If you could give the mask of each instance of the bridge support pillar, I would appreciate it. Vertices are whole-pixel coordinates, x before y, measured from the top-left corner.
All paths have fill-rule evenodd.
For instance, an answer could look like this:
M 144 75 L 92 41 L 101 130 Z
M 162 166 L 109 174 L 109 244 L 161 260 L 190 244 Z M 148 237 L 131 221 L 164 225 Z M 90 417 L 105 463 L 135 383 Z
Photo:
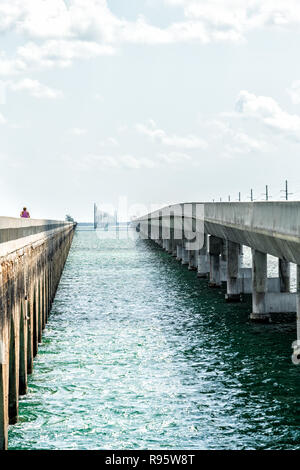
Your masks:
M 220 256 L 222 249 L 223 243 L 222 239 L 214 236 L 210 236 L 209 243 L 210 270 L 210 274 L 209 287 L 221 287 L 220 268 Z
M 20 319 L 19 315 L 18 300 L 13 287 L 11 287 L 13 292 L 11 303 L 13 305 L 15 305 L 12 312 L 11 318 L 9 338 L 9 394 L 8 398 L 9 408 L 9 424 L 15 424 L 18 419 L 19 395 L 19 325 Z
M 243 260 L 244 252 L 243 245 L 240 245 L 239 243 L 239 269 L 242 268 L 243 264 Z
M 225 298 L 227 302 L 237 302 L 241 300 L 240 291 L 240 283 L 238 278 L 239 276 L 239 263 L 240 245 L 228 240 L 227 243 L 227 292 Z
M 172 238 L 171 237 L 168 241 L 167 247 L 167 251 L 169 254 L 173 254 L 175 243 L 174 239 Z
M 174 240 L 172 246 L 172 255 L 173 257 L 177 257 L 177 249 L 178 241 L 176 240 Z
M 169 244 L 170 240 L 168 239 L 164 239 L 163 242 L 163 249 L 166 251 L 170 250 L 169 249 Z
M 227 281 L 227 240 L 222 240 L 222 245 L 220 261 L 220 281 L 226 283 Z
M 209 270 L 208 264 L 207 243 L 208 236 L 206 232 L 204 235 L 204 241 L 203 246 L 200 250 L 198 256 L 198 265 L 197 276 L 200 278 L 207 278 L 207 277 Z
M 266 310 L 267 277 L 267 254 L 256 250 L 252 248 L 252 312 L 250 316 L 250 320 L 265 322 L 269 321 L 270 315 Z
M 0 450 L 7 449 L 8 433 L 9 415 L 8 411 L 9 407 L 9 403 L 8 399 L 9 393 L 9 354 L 8 345 L 9 341 L 8 334 L 8 320 L 4 321 L 8 310 L 8 305 L 7 300 L 0 296 L 0 311 L 3 312 L 3 317 L 2 321 L 0 325 Z
M 189 250 L 189 264 L 188 269 L 191 270 L 197 270 L 198 255 L 198 251 L 193 250 Z
M 282 259 L 279 259 L 278 267 L 280 284 L 280 292 L 290 292 L 290 263 Z
M 21 303 L 20 318 L 20 354 L 19 375 L 19 394 L 24 396 L 27 392 L 27 300 L 22 299 Z M 44 307 L 47 308 L 47 302 Z M 45 301 L 46 303 L 46 298 Z M 46 317 L 45 320 L 46 322 Z
M 182 257 L 182 247 L 181 243 L 178 243 L 176 249 L 176 259 L 177 261 L 181 261 Z
M 188 265 L 189 263 L 189 254 L 188 250 L 185 249 L 184 244 L 182 247 L 182 265 Z
M 171 242 L 170 245 L 170 249 L 169 253 L 173 255 L 172 256 L 176 257 L 177 255 L 177 247 L 178 241 L 174 239 L 169 242 Z
M 297 318 L 296 316 L 297 338 L 295 342 L 294 340 L 293 347 L 293 355 L 292 357 L 293 363 L 299 365 L 300 363 L 300 265 L 297 265 L 297 282 L 296 280 L 297 286 L 296 302 L 297 314 L 296 312 Z

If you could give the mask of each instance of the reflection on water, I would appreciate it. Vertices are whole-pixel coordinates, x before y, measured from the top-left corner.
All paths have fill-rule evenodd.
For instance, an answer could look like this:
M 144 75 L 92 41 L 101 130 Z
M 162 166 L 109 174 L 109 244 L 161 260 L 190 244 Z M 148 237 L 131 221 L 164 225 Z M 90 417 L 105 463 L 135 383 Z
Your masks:
M 20 401 L 20 422 L 9 430 L 10 449 L 111 449 L 115 448 L 250 449 L 300 449 L 299 410 L 300 383 L 299 378 L 300 369 L 291 363 L 291 344 L 295 337 L 295 324 L 257 325 L 248 321 L 250 306 L 248 302 L 232 305 L 224 303 L 222 290 L 209 289 L 205 280 L 200 280 L 163 251 L 146 242 L 123 239 L 101 239 L 90 231 L 77 231 L 35 364 L 35 370 L 29 381 L 29 393 Z

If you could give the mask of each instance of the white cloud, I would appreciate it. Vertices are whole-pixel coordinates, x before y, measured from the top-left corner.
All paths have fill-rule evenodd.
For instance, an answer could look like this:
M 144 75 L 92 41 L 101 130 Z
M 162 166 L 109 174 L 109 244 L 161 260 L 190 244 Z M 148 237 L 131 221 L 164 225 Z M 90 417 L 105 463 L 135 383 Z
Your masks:
M 105 167 L 120 169 L 124 168 L 131 169 L 153 168 L 158 165 L 153 161 L 147 158 L 138 158 L 128 154 L 112 156 L 113 155 L 103 155 L 91 154 L 84 157 L 83 160 L 85 166 L 90 169 L 92 167 L 100 169 L 104 166 Z
M 131 154 L 119 154 L 91 153 L 78 158 L 78 157 L 63 156 L 64 160 L 75 169 L 79 171 L 101 170 L 104 168 L 110 168 L 119 170 L 126 169 L 132 170 L 149 169 L 157 168 L 171 165 L 172 164 L 183 164 L 187 163 L 189 164 L 193 163 L 192 157 L 184 153 L 176 152 L 170 152 L 168 153 L 154 154 L 151 158 L 145 157 L 137 157 Z
M 18 58 L 16 58 L 12 59 L 7 57 L 7 56 L 4 52 L 0 52 L 0 76 L 9 76 L 18 74 L 23 72 L 27 70 L 28 66 L 27 65 L 22 59 Z
M 104 101 L 104 99 L 102 95 L 100 93 L 96 93 L 94 96 L 95 99 L 100 102 Z
M 50 0 L 0 0 L 0 31 L 11 31 L 29 38 L 25 46 L 18 48 L 14 57 L 8 58 L 0 54 L 0 74 L 7 75 L 29 70 L 33 67 L 68 66 L 76 59 L 90 58 L 114 53 L 116 48 L 124 43 L 145 44 L 170 44 L 182 42 L 197 42 L 204 43 L 224 41 L 243 41 L 247 33 L 255 29 L 272 28 L 298 29 L 300 24 L 300 0 L 164 0 L 168 6 L 180 5 L 183 9 L 182 21 L 172 22 L 164 28 L 151 24 L 141 15 L 134 21 L 129 21 L 123 18 L 119 18 L 109 9 L 107 0 Z
M 155 166 L 154 162 L 149 159 L 145 158 L 137 158 L 130 155 L 126 155 L 119 157 L 119 161 L 121 165 L 121 166 L 125 166 L 125 167 L 134 169 L 145 168 L 152 168 Z
M 46 86 L 42 84 L 38 81 L 27 78 L 14 83 L 13 82 L 9 84 L 11 90 L 16 91 L 24 91 L 22 90 L 28 91 L 30 95 L 36 98 L 43 98 L 54 99 L 61 98 L 64 94 L 59 90 L 53 89 Z
M 18 47 L 14 58 L 9 58 L 4 52 L 0 53 L 0 76 L 11 76 L 46 68 L 61 67 L 67 67 L 71 66 L 74 60 L 86 60 L 105 55 L 114 55 L 115 49 L 110 45 L 100 44 L 94 41 L 68 40 L 48 40 L 38 44 L 32 41 L 26 43 L 22 46 Z
M 90 59 L 102 55 L 110 55 L 114 53 L 114 49 L 110 46 L 87 41 L 75 40 L 70 41 L 66 40 L 49 40 L 39 45 L 33 42 L 26 43 L 24 46 L 18 48 L 17 55 L 27 66 L 40 67 L 52 67 L 56 65 L 63 67 L 70 66 L 75 59 Z
M 291 99 L 294 104 L 300 104 L 300 80 L 295 80 L 297 81 L 293 81 L 290 87 L 290 88 L 287 89 L 287 91 Z
M 222 139 L 223 143 L 224 151 L 226 156 L 233 156 L 236 154 L 247 154 L 251 152 L 262 152 L 267 150 L 269 146 L 265 140 L 261 138 L 254 138 L 249 135 L 241 129 L 237 128 L 231 127 L 227 121 L 217 119 L 206 124 L 213 130 L 213 139 Z
M 82 128 L 71 128 L 69 131 L 70 134 L 77 136 L 81 136 L 86 135 L 87 131 L 86 129 Z
M 20 1 L 2 1 L 0 4 L 0 31 L 5 31 L 16 25 L 16 23 L 22 16 L 23 9 L 22 4 Z
M 0 80 L 0 105 L 2 105 L 6 103 L 6 99 L 7 83 L 5 82 Z
M 193 135 L 189 135 L 184 137 L 173 134 L 167 134 L 164 130 L 157 128 L 157 127 L 154 121 L 150 120 L 148 126 L 141 124 L 136 124 L 136 130 L 140 133 L 147 136 L 153 140 L 163 145 L 168 146 L 187 149 L 203 149 L 207 148 L 207 143 L 202 139 L 198 137 Z
M 191 21 L 197 21 L 205 27 L 206 31 L 210 33 L 212 39 L 217 39 L 219 34 L 224 34 L 223 39 L 229 39 L 229 34 L 232 34 L 241 39 L 247 32 L 255 29 L 270 28 L 285 28 L 289 30 L 293 27 L 298 28 L 300 23 L 300 4 L 298 0 L 214 0 L 165 0 L 165 3 L 171 5 L 179 5 L 183 6 L 185 17 Z
M 241 91 L 236 102 L 236 108 L 243 116 L 257 119 L 274 132 L 283 134 L 284 136 L 300 142 L 300 116 L 294 114 L 290 114 L 283 110 L 273 98 L 264 96 L 257 96 L 247 91 Z
M 104 140 L 99 142 L 99 146 L 102 147 L 118 147 L 119 145 L 119 143 L 116 138 L 110 137 Z
M 6 123 L 7 122 L 3 115 L 0 113 L 0 125 L 2 125 Z
M 179 163 L 184 162 L 191 161 L 192 159 L 193 158 L 189 155 L 185 153 L 177 152 L 171 152 L 167 153 L 162 153 L 158 155 L 158 158 L 163 162 L 169 164 Z
M 117 47 L 125 43 L 158 45 L 191 42 L 204 43 L 229 41 L 234 42 L 243 41 L 247 33 L 255 29 L 272 28 L 299 29 L 300 21 L 300 4 L 299 0 L 165 0 L 168 6 L 180 5 L 183 9 L 182 21 L 172 22 L 164 28 L 151 24 L 141 15 L 134 21 L 118 18 L 109 8 L 107 0 L 50 0 L 0 0 L 0 31 L 8 31 L 27 36 L 30 40 L 22 47 L 17 48 L 15 55 L 9 58 L 0 53 L 0 76 L 7 76 L 41 68 L 58 66 L 63 67 L 70 66 L 74 60 L 114 54 Z

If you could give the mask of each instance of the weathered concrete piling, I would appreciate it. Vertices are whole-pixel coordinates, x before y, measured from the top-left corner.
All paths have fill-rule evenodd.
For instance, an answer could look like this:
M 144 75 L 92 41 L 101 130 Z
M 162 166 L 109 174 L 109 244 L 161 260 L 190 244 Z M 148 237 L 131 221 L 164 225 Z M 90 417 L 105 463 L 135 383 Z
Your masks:
M 250 320 L 267 322 L 275 318 L 280 314 L 281 319 L 295 317 L 297 312 L 297 343 L 300 349 L 300 202 L 285 202 L 225 203 L 191 203 L 169 206 L 140 218 L 134 222 L 139 225 L 141 237 L 152 239 L 169 252 L 169 246 L 177 245 L 176 258 L 191 269 L 197 269 L 197 276 L 208 279 L 209 287 L 220 287 L 224 282 L 226 286 L 225 300 L 229 302 L 241 301 L 243 294 L 252 294 L 252 309 L 250 313 Z M 267 278 L 267 254 L 278 257 L 278 278 Z M 241 263 L 244 245 L 252 248 L 252 268 L 244 268 Z M 297 292 L 290 292 L 290 263 L 297 264 Z M 191 248 L 191 240 L 198 240 L 202 238 L 202 243 Z M 181 233 L 182 237 L 177 236 Z
M 71 223 L 47 220 L 19 219 L 0 217 L 0 449 L 7 449 L 8 424 L 16 424 L 18 417 L 19 396 L 27 393 L 27 376 L 33 371 L 33 360 L 38 351 L 38 346 L 41 341 L 43 330 L 48 320 L 49 313 L 74 234 L 75 224 Z

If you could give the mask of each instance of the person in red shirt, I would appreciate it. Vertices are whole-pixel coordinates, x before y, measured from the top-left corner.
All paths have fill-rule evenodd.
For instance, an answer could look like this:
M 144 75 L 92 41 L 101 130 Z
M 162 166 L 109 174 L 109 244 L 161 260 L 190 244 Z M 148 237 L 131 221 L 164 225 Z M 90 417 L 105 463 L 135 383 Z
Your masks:
M 29 212 L 28 212 L 26 207 L 24 207 L 23 210 L 20 215 L 21 218 L 30 218 L 30 216 Z

